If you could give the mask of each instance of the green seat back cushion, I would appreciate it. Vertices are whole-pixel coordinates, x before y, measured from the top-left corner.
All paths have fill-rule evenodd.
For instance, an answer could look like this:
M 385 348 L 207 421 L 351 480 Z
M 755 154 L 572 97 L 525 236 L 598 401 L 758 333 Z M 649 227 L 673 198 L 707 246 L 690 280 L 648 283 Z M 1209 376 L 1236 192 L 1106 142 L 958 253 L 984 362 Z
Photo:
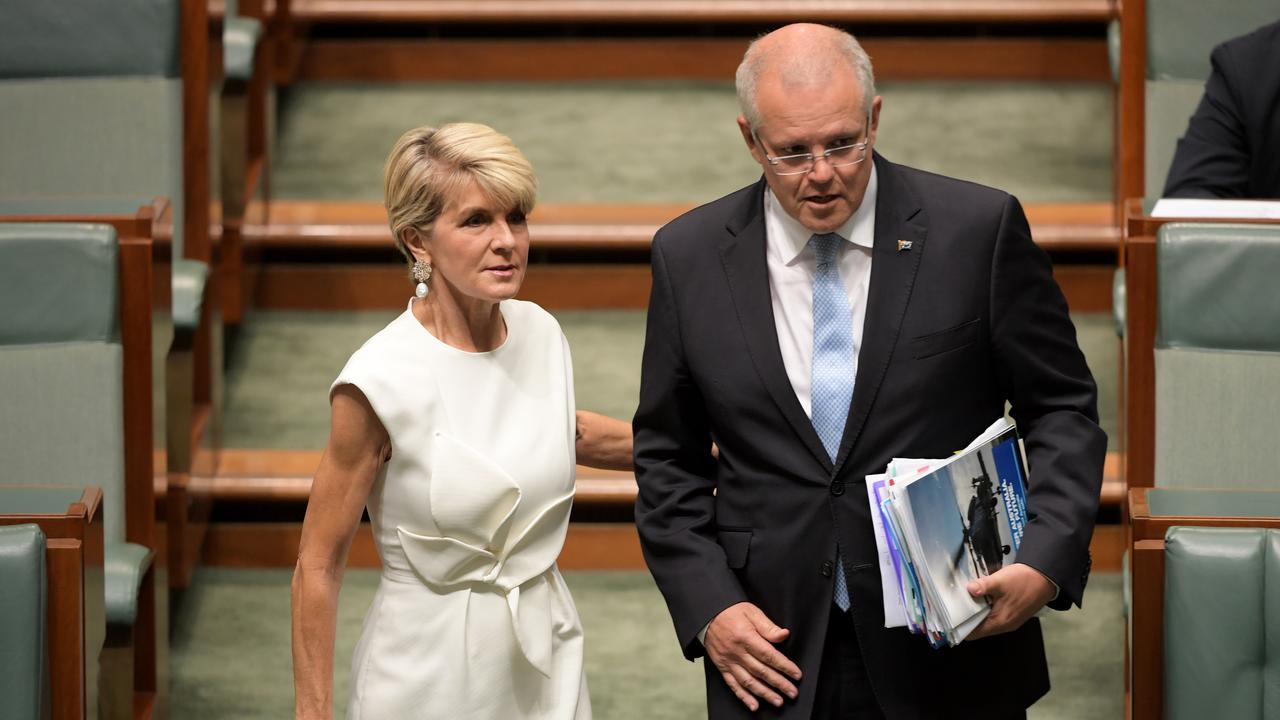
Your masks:
M 45 538 L 39 527 L 33 524 L 0 526 L 0 639 L 0 701 L 3 705 L 0 715 L 7 718 L 43 718 L 48 705 L 45 640 L 46 591 Z
M 0 315 L 0 344 L 8 345 L 71 341 L 114 341 L 118 336 L 118 244 L 115 230 L 109 226 L 65 223 L 0 223 L 0 306 L 7 310 Z
M 1166 534 L 1164 606 L 1164 707 L 1167 720 L 1202 720 L 1206 718 L 1231 718 L 1235 720 L 1259 720 L 1280 717 L 1280 608 L 1280 535 L 1276 530 L 1174 527 Z
M 123 78 L 66 78 L 0 81 L 0 107 L 4 107 L 4 131 L 0 135 L 0 197 L 23 199 L 81 197 L 92 201 L 117 197 L 168 197 L 173 207 L 174 257 L 182 257 L 182 123 L 181 80 L 158 77 L 127 77 Z
M 54 344 L 0 347 L 0 387 L 5 388 L 5 401 L 0 406 L 0 484 L 97 486 L 103 490 L 104 538 L 109 541 L 124 541 L 124 475 L 123 464 L 122 347 L 116 343 L 78 342 Z
M 0 25 L 0 78 L 100 76 L 178 76 L 180 65 L 180 28 L 182 3 L 172 0 L 58 0 L 54 2 L 30 2 L 16 0 L 4 3 Z
M 1280 227 L 1260 225 L 1173 223 L 1162 226 L 1157 240 L 1158 324 L 1156 352 L 1156 484 L 1171 487 L 1263 488 L 1275 486 L 1272 455 L 1280 420 L 1280 300 L 1273 289 L 1280 274 Z

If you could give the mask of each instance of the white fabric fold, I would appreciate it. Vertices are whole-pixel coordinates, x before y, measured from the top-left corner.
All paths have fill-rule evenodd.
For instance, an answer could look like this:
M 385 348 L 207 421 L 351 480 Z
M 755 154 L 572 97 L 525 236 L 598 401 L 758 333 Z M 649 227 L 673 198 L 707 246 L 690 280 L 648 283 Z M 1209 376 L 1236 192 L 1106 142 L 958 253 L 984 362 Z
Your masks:
M 410 565 L 424 582 L 443 592 L 494 591 L 505 596 L 510 615 L 513 640 L 529 663 L 546 677 L 551 677 L 552 617 L 552 595 L 547 574 L 552 569 L 562 547 L 574 494 L 572 490 L 547 504 L 519 529 L 511 527 L 523 497 L 517 485 L 503 470 L 467 446 L 439 432 L 435 441 L 436 466 L 431 483 L 431 512 L 442 535 L 426 536 L 397 525 L 397 534 Z

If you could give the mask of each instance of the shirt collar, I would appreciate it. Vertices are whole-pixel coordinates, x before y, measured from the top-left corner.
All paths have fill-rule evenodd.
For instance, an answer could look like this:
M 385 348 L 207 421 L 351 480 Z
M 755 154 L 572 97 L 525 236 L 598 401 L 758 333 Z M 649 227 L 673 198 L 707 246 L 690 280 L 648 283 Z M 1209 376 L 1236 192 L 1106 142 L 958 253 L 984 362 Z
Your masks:
M 764 202 L 766 225 L 770 243 L 776 243 L 781 259 L 788 265 L 793 264 L 804 250 L 813 233 L 785 211 L 770 188 L 766 184 Z M 868 184 L 859 208 L 836 232 L 840 237 L 856 245 L 869 249 L 873 247 L 874 233 L 875 207 L 878 191 L 878 179 L 876 169 L 873 164 Z

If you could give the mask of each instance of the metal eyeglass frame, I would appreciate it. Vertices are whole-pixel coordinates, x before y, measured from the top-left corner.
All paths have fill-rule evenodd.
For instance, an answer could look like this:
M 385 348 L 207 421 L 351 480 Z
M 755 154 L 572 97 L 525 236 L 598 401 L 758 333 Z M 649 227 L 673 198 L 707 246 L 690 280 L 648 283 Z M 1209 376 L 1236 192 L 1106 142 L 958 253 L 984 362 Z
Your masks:
M 751 129 L 752 136 L 756 143 L 761 149 L 764 156 L 776 175 L 783 176 L 802 175 L 812 171 L 816 164 L 818 157 L 811 152 L 780 156 L 771 156 L 765 149 L 754 128 Z M 869 143 L 869 133 L 871 121 L 871 114 L 869 111 L 864 129 L 864 138 L 862 142 L 836 148 L 825 149 L 820 156 L 833 167 L 845 167 L 858 164 L 866 160 L 866 150 Z M 809 158 L 809 165 L 802 170 L 788 171 L 781 171 L 777 169 L 779 163 L 785 160 L 793 160 L 801 158 Z M 860 150 L 861 154 L 855 161 L 838 163 L 832 161 L 831 154 L 845 152 L 851 150 Z

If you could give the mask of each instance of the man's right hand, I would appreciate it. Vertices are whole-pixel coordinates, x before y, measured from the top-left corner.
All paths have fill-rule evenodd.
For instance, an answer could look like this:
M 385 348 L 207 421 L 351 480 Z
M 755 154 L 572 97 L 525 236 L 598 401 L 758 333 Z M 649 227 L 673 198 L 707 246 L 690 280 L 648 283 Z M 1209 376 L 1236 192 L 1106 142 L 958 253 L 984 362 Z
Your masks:
M 753 712 L 759 708 L 758 698 L 777 706 L 783 705 L 782 695 L 794 700 L 799 692 L 793 683 L 801 680 L 801 671 L 795 664 L 773 646 L 789 637 L 789 630 L 777 626 L 756 606 L 747 602 L 741 602 L 726 609 L 714 618 L 707 628 L 704 645 L 708 656 L 734 694 Z

